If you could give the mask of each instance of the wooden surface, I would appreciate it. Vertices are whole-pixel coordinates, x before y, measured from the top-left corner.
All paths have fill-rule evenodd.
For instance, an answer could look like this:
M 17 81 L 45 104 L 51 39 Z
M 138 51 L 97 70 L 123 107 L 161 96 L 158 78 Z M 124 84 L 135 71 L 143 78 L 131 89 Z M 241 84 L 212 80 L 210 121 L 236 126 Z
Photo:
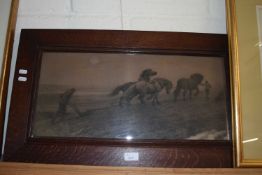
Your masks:
M 125 167 L 103 167 L 71 165 L 59 165 L 37 164 L 13 163 L 0 163 L 0 175 L 45 175 L 49 174 L 56 175 L 193 175 L 251 175 L 262 175 L 262 169 L 222 169 L 224 168 L 218 169 L 212 169 L 208 168 L 204 169 L 189 169 L 157 168 L 147 168 Z
M 41 53 L 45 51 L 50 51 L 63 52 L 63 51 L 74 52 L 132 53 L 171 54 L 198 56 L 217 56 L 225 59 L 226 64 L 228 61 L 227 56 L 227 36 L 218 34 L 207 34 L 164 32 L 121 31 L 74 30 L 28 30 L 22 30 L 15 74 L 9 118 L 8 129 L 4 156 L 4 160 L 14 162 L 43 163 L 77 164 L 97 166 L 122 166 L 180 168 L 229 168 L 233 166 L 232 149 L 232 144 L 230 140 L 225 141 L 161 140 L 135 140 L 129 141 L 122 139 L 114 140 L 79 138 L 35 138 L 30 136 L 31 123 L 37 94 L 37 84 L 40 72 Z M 139 152 L 139 161 L 133 162 L 123 161 L 123 155 L 127 152 Z M 17 81 L 19 76 L 18 69 L 28 69 L 27 82 L 21 82 Z

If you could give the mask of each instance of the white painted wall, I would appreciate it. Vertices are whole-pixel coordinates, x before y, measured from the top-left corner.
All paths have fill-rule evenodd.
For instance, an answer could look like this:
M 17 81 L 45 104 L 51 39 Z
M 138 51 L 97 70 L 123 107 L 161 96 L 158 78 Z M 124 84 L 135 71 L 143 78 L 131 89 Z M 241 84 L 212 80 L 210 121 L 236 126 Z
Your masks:
M 178 31 L 187 32 L 210 33 L 226 33 L 225 0 L 20 0 L 15 39 L 12 62 L 8 96 L 7 109 L 9 109 L 11 91 L 16 57 L 20 32 L 22 28 L 41 28 L 94 29 L 106 29 L 129 30 L 160 31 Z
M 7 32 L 9 17 L 11 6 L 11 1 L 4 0 L 0 0 L 0 72 L 2 72 L 2 65 L 1 67 L 3 60 L 4 52 L 6 36 Z

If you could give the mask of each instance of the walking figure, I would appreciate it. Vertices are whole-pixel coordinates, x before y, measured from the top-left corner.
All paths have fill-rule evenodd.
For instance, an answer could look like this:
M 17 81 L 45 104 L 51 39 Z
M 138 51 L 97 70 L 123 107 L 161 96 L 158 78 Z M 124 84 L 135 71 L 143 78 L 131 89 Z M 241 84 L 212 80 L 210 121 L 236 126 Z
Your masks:
M 204 84 L 205 92 L 206 99 L 209 99 L 210 92 L 211 86 L 211 84 L 206 80 Z
M 74 88 L 70 88 L 72 89 L 67 90 L 63 93 L 60 95 L 58 109 L 56 113 L 56 118 L 55 116 L 54 122 L 57 122 L 58 121 L 66 114 L 68 105 L 73 106 L 69 104 L 70 100 L 72 96 L 76 90 Z

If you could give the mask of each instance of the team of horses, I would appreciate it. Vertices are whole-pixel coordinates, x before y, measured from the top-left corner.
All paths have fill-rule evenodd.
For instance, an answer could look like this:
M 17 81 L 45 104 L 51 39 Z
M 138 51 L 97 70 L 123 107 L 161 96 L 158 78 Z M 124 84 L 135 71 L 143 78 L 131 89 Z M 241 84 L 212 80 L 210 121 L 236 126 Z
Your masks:
M 148 100 L 152 100 L 152 104 L 160 104 L 158 97 L 160 92 L 164 89 L 168 95 L 171 91 L 173 87 L 173 83 L 169 80 L 165 78 L 157 77 L 151 79 L 152 77 L 157 75 L 157 72 L 152 70 L 153 69 L 146 69 L 141 72 L 141 73 L 138 79 L 138 81 L 125 83 L 117 87 L 112 91 L 111 95 L 113 96 L 117 95 L 121 92 L 123 93 L 122 94 L 119 101 L 119 105 L 121 106 L 125 104 L 130 104 L 133 98 L 138 97 L 139 101 L 140 99 L 141 104 L 145 104 L 145 99 Z M 173 90 L 174 101 L 176 101 L 180 93 L 182 92 L 183 98 L 185 101 L 187 93 L 190 99 L 192 98 L 192 94 L 193 92 L 195 96 L 199 94 L 199 89 L 198 87 L 201 83 L 204 78 L 203 74 L 198 73 L 194 73 L 188 78 L 182 78 L 177 81 L 176 86 L 174 92 Z

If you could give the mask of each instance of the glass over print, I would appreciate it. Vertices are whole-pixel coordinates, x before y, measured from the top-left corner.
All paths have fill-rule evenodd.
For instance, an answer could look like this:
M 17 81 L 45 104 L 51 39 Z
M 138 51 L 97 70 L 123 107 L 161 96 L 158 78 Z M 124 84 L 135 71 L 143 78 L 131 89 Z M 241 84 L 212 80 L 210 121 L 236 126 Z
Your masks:
M 223 57 L 214 57 L 167 55 L 139 54 L 109 53 L 85 53 L 63 52 L 43 52 L 42 59 L 36 106 L 33 118 L 31 137 L 75 137 L 129 139 L 187 139 L 210 140 L 229 140 L 227 105 L 226 100 L 226 87 L 224 61 Z
M 241 106 L 242 114 L 241 118 L 243 126 L 242 144 L 243 148 L 243 159 L 254 159 L 261 160 L 262 156 L 261 147 L 262 147 L 261 140 L 262 134 L 260 125 L 262 121 L 261 114 L 262 83 L 261 62 L 260 56 L 261 54 L 260 50 L 261 44 L 261 10 L 262 0 L 256 0 L 246 1 L 236 0 L 236 9 L 238 24 L 239 60 L 240 82 L 240 88 Z
M 261 116 L 262 110 L 261 111 L 262 87 L 262 72 L 261 47 L 262 11 L 261 13 L 262 0 L 227 0 L 228 9 L 228 21 L 229 27 L 230 45 L 232 49 L 232 78 L 233 82 L 232 96 L 234 104 L 232 107 L 235 120 L 235 150 L 236 166 L 241 167 L 261 167 L 262 163 L 262 151 L 261 153 L 262 144 L 261 139 L 262 135 L 261 124 L 262 120 Z

